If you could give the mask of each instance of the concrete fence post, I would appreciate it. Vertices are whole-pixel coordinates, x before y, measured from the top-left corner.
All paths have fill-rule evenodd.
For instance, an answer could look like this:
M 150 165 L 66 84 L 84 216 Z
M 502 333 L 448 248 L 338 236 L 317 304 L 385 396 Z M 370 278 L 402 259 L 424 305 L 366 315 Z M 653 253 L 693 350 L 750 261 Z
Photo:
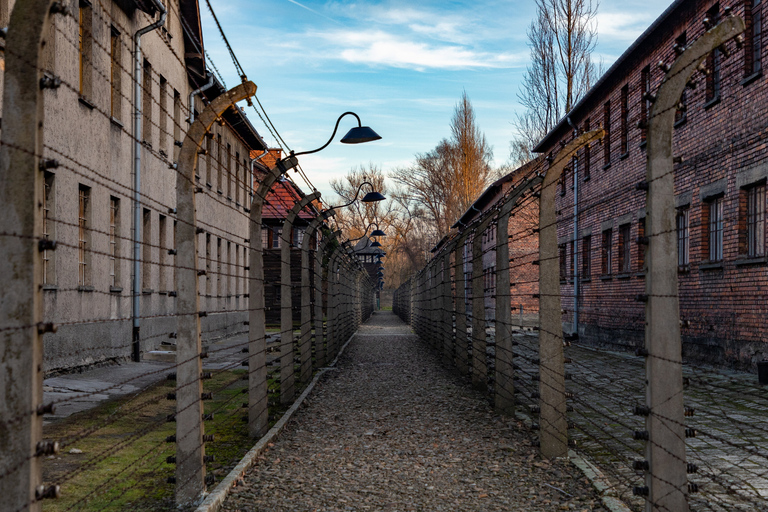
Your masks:
M 316 366 L 321 367 L 326 366 L 328 350 L 326 346 L 327 336 L 324 330 L 324 326 L 327 322 L 327 317 L 330 313 L 329 305 L 330 293 L 330 269 L 324 271 L 323 263 L 328 246 L 328 242 L 333 238 L 329 236 L 322 239 L 319 244 L 315 256 L 315 301 L 314 305 L 315 313 L 315 350 Z M 323 292 L 323 284 L 326 285 L 327 300 L 324 309 Z
M 483 257 L 483 248 L 484 232 L 495 218 L 495 214 L 489 213 L 474 230 L 474 236 L 472 246 L 472 336 L 473 343 L 472 374 L 472 381 L 474 386 L 483 391 L 487 390 L 488 382 L 487 357 L 486 353 L 487 347 L 486 332 L 484 270 Z
M 557 220 L 555 198 L 557 181 L 574 154 L 583 146 L 603 137 L 604 132 L 601 128 L 578 136 L 558 152 L 547 171 L 541 190 L 539 223 L 540 316 L 539 348 L 540 368 L 539 379 L 540 401 L 540 416 L 539 420 L 541 453 L 545 458 L 567 457 L 567 428 L 563 342 L 558 248 L 557 243 Z
M 250 97 L 256 93 L 256 86 L 251 82 L 245 82 L 215 99 L 197 118 L 188 129 L 179 154 L 176 193 L 178 229 L 177 234 L 177 266 L 176 276 L 178 326 L 177 331 L 176 374 L 176 503 L 180 506 L 186 506 L 198 500 L 205 490 L 204 444 L 203 439 L 204 428 L 202 423 L 203 407 L 201 398 L 202 388 L 201 374 L 202 370 L 199 296 L 197 268 L 198 256 L 196 223 L 196 198 L 195 171 L 198 160 L 198 151 L 201 147 L 206 133 L 217 119 L 228 109 L 235 106 L 237 102 Z
M 442 344 L 443 362 L 446 364 L 453 364 L 454 357 L 453 342 L 453 304 L 452 289 L 451 266 L 451 257 L 453 253 L 452 246 L 450 245 L 445 248 L 442 260 L 442 301 L 441 308 L 442 312 L 443 334 Z
M 43 34 L 47 29 L 51 1 L 31 0 L 16 3 L 12 13 L 6 39 L 2 143 L 0 147 L 0 203 L 4 208 L 0 221 L 0 231 L 4 233 L 0 247 L 0 266 L 3 278 L 3 289 L 0 295 L 0 323 L 4 328 L 0 337 L 0 451 L 0 495 L 7 510 L 41 510 L 41 504 L 36 495 L 42 483 L 42 469 L 36 446 L 42 439 L 42 411 L 43 391 L 43 350 L 42 335 L 48 328 L 43 323 L 42 297 L 39 290 L 42 283 L 42 260 L 40 248 L 42 229 L 42 175 L 39 169 L 41 164 L 44 93 L 40 86 Z
M 314 192 L 295 203 L 284 221 L 281 236 L 281 327 L 280 360 L 280 376 L 281 388 L 280 399 L 282 404 L 290 404 L 293 400 L 295 392 L 293 317 L 291 254 L 293 246 L 293 224 L 300 211 L 320 196 L 320 192 Z
M 320 251 L 319 228 L 327 218 L 335 214 L 335 210 L 326 210 L 311 221 L 305 233 L 302 244 L 301 297 L 301 325 L 300 348 L 301 367 L 300 378 L 302 383 L 307 383 L 311 377 L 312 371 L 311 354 L 312 350 L 312 299 L 313 292 L 316 288 L 320 280 L 320 308 L 322 312 L 322 278 L 321 273 L 315 275 L 314 284 L 314 289 L 310 285 L 310 244 L 313 236 L 315 240 L 315 255 Z M 322 337 L 322 318 L 320 318 L 320 333 Z M 316 351 L 315 357 L 318 358 L 317 343 L 315 343 Z M 315 301 L 318 301 L 317 294 L 315 294 Z
M 467 327 L 466 302 L 466 283 L 465 262 L 466 241 L 470 231 L 466 229 L 460 233 L 455 246 L 454 255 L 455 295 L 455 359 L 456 368 L 461 375 L 467 374 L 469 370 L 468 365 L 468 350 Z
M 645 451 L 650 470 L 646 472 L 646 484 L 648 488 L 646 511 L 673 510 L 683 512 L 688 510 L 688 494 L 685 447 L 684 393 L 682 367 L 682 348 L 680 336 L 677 266 L 677 248 L 674 194 L 674 173 L 672 143 L 676 107 L 689 79 L 710 52 L 745 30 L 744 20 L 736 16 L 729 16 L 694 42 L 677 58 L 664 77 L 650 112 L 648 131 L 647 166 L 646 231 L 649 243 L 647 249 L 645 346 L 647 351 L 646 364 L 646 399 L 648 440 Z
M 268 392 L 265 319 L 265 300 L 262 227 L 263 208 L 269 191 L 281 175 L 298 163 L 294 156 L 281 161 L 265 175 L 253 197 L 250 214 L 249 244 L 249 264 L 250 270 L 248 290 L 249 298 L 249 357 L 248 361 L 249 377 L 249 418 L 248 427 L 250 436 L 256 438 L 263 436 L 268 431 Z
M 495 366 L 495 407 L 497 411 L 514 417 L 515 408 L 514 403 L 514 380 L 512 323 L 511 312 L 510 268 L 509 253 L 509 221 L 512 210 L 524 193 L 542 182 L 542 178 L 536 177 L 521 184 L 509 194 L 499 211 L 496 229 L 496 273 L 495 324 L 496 357 Z M 522 316 L 522 305 L 520 307 Z

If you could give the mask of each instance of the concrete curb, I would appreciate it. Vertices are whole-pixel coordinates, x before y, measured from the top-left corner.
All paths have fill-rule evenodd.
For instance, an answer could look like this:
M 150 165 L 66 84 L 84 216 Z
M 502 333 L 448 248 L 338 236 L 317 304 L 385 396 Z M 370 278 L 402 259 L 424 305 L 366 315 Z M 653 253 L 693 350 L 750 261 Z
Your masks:
M 630 508 L 613 495 L 615 492 L 602 473 L 599 469 L 585 458 L 573 450 L 568 449 L 568 458 L 584 475 L 598 492 L 603 505 L 611 512 L 632 512 Z M 515 412 L 515 418 L 523 422 L 528 428 L 532 428 L 532 420 L 529 416 L 519 412 Z
M 214 489 L 195 510 L 195 512 L 218 512 L 229 493 L 239 479 L 255 464 L 257 459 L 266 449 L 268 445 L 274 441 L 294 414 L 313 390 L 318 381 L 329 369 L 333 369 L 346 348 L 357 334 L 355 333 L 344 344 L 335 358 L 327 367 L 321 368 L 301 395 L 278 421 L 248 452 L 238 464 Z

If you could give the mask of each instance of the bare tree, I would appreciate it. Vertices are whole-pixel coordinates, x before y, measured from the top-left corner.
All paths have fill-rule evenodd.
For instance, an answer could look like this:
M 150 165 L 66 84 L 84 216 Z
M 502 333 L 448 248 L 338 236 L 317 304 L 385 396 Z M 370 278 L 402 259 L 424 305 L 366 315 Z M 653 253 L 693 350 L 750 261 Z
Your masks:
M 430 239 L 439 238 L 448 233 L 452 224 L 466 211 L 487 186 L 494 175 L 491 165 L 492 151 L 476 122 L 474 111 L 465 91 L 455 109 L 451 124 L 451 138 L 442 140 L 433 150 L 416 156 L 416 162 L 410 166 L 393 170 L 390 176 L 400 187 L 395 197 L 408 215 L 425 223 L 425 232 L 431 232 Z
M 593 85 L 596 77 L 596 69 L 591 57 L 597 41 L 597 19 L 598 0 L 536 0 L 537 14 L 527 31 L 531 56 L 531 62 L 526 72 L 518 97 L 526 112 L 517 116 L 513 123 L 517 132 L 510 145 L 510 156 L 512 161 L 519 164 L 532 159 L 532 149 L 573 107 Z

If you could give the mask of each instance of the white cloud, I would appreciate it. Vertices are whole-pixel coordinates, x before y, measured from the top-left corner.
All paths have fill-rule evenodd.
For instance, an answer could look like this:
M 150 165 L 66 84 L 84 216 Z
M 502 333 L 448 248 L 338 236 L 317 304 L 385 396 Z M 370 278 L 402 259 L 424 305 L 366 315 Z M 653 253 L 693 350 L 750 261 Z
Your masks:
M 638 38 L 648 26 L 652 20 L 651 16 L 636 12 L 631 13 L 607 12 L 599 12 L 597 16 L 597 23 L 599 34 L 599 38 L 625 42 L 631 42 Z
M 500 68 L 514 67 L 524 62 L 527 56 L 507 53 L 496 54 L 476 51 L 460 45 L 433 45 L 400 37 L 383 31 L 366 32 L 350 31 L 334 31 L 320 34 L 326 40 L 335 42 L 342 49 L 337 55 L 342 59 L 351 63 L 414 69 L 418 70 L 435 69 Z

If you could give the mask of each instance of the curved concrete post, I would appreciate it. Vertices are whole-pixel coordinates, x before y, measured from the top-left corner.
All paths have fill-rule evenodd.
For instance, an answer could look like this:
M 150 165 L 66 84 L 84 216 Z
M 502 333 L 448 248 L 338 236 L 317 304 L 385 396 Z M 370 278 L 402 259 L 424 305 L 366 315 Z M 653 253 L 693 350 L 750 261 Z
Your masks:
M 312 290 L 310 286 L 310 261 L 309 256 L 311 239 L 325 220 L 335 214 L 335 210 L 326 210 L 311 221 L 305 233 L 302 245 L 301 256 L 301 330 L 299 346 L 301 365 L 300 379 L 301 383 L 308 383 L 312 373 L 311 355 L 312 323 Z M 316 242 L 315 251 L 319 250 L 319 237 L 315 237 Z M 319 278 L 315 277 L 315 289 Z M 322 303 L 322 290 L 319 298 Z M 322 318 L 320 324 L 322 330 Z
M 41 510 L 41 504 L 36 497 L 36 488 L 42 484 L 41 458 L 35 456 L 37 443 L 42 440 L 42 415 L 33 413 L 43 402 L 43 330 L 38 329 L 43 319 L 42 298 L 39 290 L 42 283 L 42 258 L 37 239 L 42 232 L 42 174 L 39 167 L 42 145 L 44 94 L 40 85 L 43 35 L 49 21 L 50 0 L 32 0 L 16 3 L 12 13 L 6 39 L 2 143 L 0 147 L 0 202 L 3 206 L 3 213 L 0 217 L 0 231 L 19 236 L 4 236 L 0 245 L 0 266 L 3 278 L 3 291 L 0 295 L 0 323 L 4 328 L 0 336 L 0 473 L 0 494 L 8 510 Z
M 446 364 L 453 364 L 454 360 L 454 343 L 453 338 L 454 334 L 453 319 L 453 300 L 451 270 L 451 259 L 454 243 L 450 243 L 443 249 L 442 264 L 442 291 L 441 295 L 442 301 L 441 307 L 443 328 L 442 333 L 442 348 L 443 362 Z
M 206 133 L 212 125 L 226 110 L 256 93 L 256 86 L 251 82 L 246 82 L 217 97 L 203 111 L 189 128 L 184 139 L 179 155 L 176 185 L 177 224 L 177 313 L 178 317 L 176 363 L 177 383 L 176 398 L 176 503 L 183 507 L 197 500 L 205 490 L 205 476 L 202 414 L 203 408 L 201 397 L 202 383 L 200 376 L 202 371 L 199 298 L 197 268 L 198 255 L 196 225 L 195 170 L 197 165 L 198 153 Z
M 458 372 L 463 375 L 468 373 L 469 369 L 468 364 L 468 349 L 467 326 L 466 303 L 466 279 L 465 268 L 466 262 L 464 256 L 466 245 L 466 241 L 470 231 L 466 229 L 460 233 L 455 246 L 454 255 L 455 295 L 455 319 L 456 329 L 455 340 L 455 362 Z
M 646 474 L 646 484 L 649 488 L 646 511 L 673 510 L 684 512 L 688 510 L 687 498 L 688 494 L 685 449 L 685 426 L 683 396 L 682 351 L 680 335 L 677 269 L 677 246 L 674 195 L 674 174 L 672 148 L 673 127 L 676 107 L 690 77 L 711 51 L 743 32 L 746 25 L 740 17 L 729 16 L 692 43 L 676 60 L 663 79 L 650 113 L 648 132 L 647 165 L 646 232 L 648 236 L 646 286 L 647 293 L 645 343 L 648 354 L 646 361 L 646 404 L 651 413 L 645 418 L 650 440 L 646 443 L 646 456 L 650 469 Z
M 339 336 L 339 318 L 338 311 L 340 303 L 338 273 L 338 257 L 339 253 L 338 248 L 330 255 L 328 267 L 328 296 L 327 319 L 327 339 L 326 343 L 328 360 L 335 357 L 336 351 L 337 339 Z
M 320 192 L 314 192 L 295 203 L 284 221 L 281 236 L 281 334 L 280 357 L 280 379 L 281 387 L 280 399 L 282 404 L 288 404 L 292 402 L 295 392 L 293 317 L 291 263 L 292 236 L 293 224 L 300 211 L 320 196 Z
M 250 272 L 248 284 L 249 308 L 249 414 L 248 429 L 250 437 L 259 438 L 268 431 L 268 392 L 266 356 L 265 306 L 262 231 L 262 213 L 267 194 L 279 177 L 298 162 L 294 156 L 278 162 L 276 166 L 270 170 L 260 183 L 252 199 L 249 223 L 249 262 Z
M 326 269 L 325 275 L 323 268 L 323 262 L 328 247 L 328 243 L 333 239 L 333 235 L 323 238 L 319 245 L 315 255 L 315 302 L 314 306 L 315 312 L 315 357 L 317 367 L 323 367 L 327 363 L 328 347 L 327 348 L 328 333 L 324 331 L 324 322 L 326 325 L 326 330 L 331 327 L 329 321 L 330 306 L 330 270 Z M 324 309 L 323 298 L 323 282 L 326 286 L 326 304 Z
M 483 391 L 487 390 L 488 379 L 487 362 L 487 343 L 485 309 L 485 291 L 483 279 L 484 268 L 483 263 L 483 249 L 482 245 L 484 232 L 496 217 L 495 212 L 489 212 L 475 229 L 472 247 L 472 288 L 473 292 L 472 299 L 472 344 L 473 348 L 472 381 L 474 386 Z
M 540 314 L 539 348 L 540 364 L 539 384 L 540 392 L 540 443 L 542 456 L 550 458 L 567 456 L 567 427 L 563 343 L 560 295 L 559 258 L 557 243 L 557 221 L 555 199 L 557 181 L 574 154 L 583 146 L 604 136 L 603 129 L 597 129 L 578 136 L 570 142 L 556 155 L 545 176 L 541 191 L 539 223 Z
M 507 415 L 514 416 L 515 409 L 514 402 L 514 382 L 513 349 L 511 310 L 509 243 L 508 225 L 511 212 L 522 195 L 536 185 L 542 182 L 542 178 L 536 177 L 520 185 L 512 191 L 499 210 L 496 230 L 496 273 L 495 324 L 495 377 L 494 398 L 496 410 Z

